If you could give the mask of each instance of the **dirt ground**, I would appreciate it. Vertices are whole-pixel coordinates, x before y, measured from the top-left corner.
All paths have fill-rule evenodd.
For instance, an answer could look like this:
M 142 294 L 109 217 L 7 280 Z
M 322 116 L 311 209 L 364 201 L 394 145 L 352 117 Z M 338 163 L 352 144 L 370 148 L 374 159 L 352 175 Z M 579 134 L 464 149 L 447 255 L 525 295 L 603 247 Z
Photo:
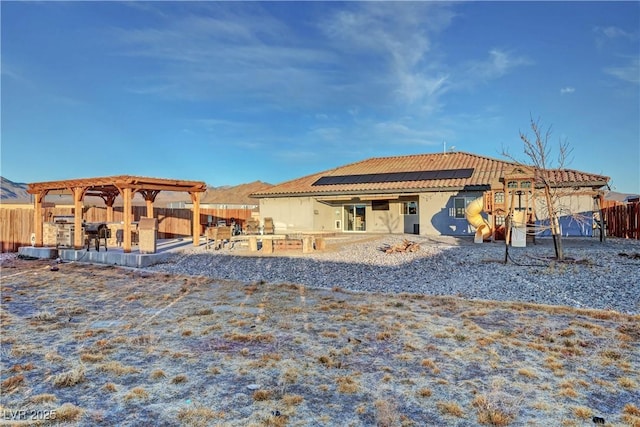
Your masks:
M 395 296 L 315 289 L 292 284 L 238 283 L 76 263 L 55 264 L 59 271 L 51 271 L 51 261 L 5 260 L 1 272 L 1 425 L 138 425 L 323 426 L 528 425 L 581 426 L 594 424 L 640 426 L 640 316 L 626 316 L 617 312 L 403 294 Z

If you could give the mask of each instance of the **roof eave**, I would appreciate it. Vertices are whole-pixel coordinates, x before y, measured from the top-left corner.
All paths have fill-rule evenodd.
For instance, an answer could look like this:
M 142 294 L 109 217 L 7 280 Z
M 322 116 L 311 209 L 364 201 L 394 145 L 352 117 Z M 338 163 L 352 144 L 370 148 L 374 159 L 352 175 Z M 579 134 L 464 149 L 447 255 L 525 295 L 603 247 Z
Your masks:
M 399 189 L 395 188 L 375 190 L 345 190 L 333 191 L 311 192 L 274 193 L 270 194 L 263 193 L 261 194 L 252 194 L 251 196 L 255 198 L 295 197 L 340 196 L 349 194 L 358 195 L 389 194 L 412 194 L 428 192 L 468 191 L 484 191 L 490 189 L 490 185 L 483 184 L 477 185 L 453 186 L 448 186 L 433 188 L 407 188 Z

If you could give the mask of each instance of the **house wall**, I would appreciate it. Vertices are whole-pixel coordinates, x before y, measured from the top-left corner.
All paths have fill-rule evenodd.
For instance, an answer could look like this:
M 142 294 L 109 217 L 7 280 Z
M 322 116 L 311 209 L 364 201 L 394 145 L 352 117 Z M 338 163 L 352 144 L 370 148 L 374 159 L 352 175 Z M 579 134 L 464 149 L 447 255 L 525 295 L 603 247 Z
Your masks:
M 433 235 L 472 236 L 475 234 L 475 230 L 465 218 L 455 218 L 454 201 L 456 197 L 464 197 L 468 203 L 483 195 L 482 191 L 474 192 L 466 192 L 457 191 L 453 192 L 438 192 L 422 193 L 419 199 L 420 235 Z M 485 219 L 489 217 L 483 213 L 482 215 Z
M 402 203 L 397 201 L 390 201 L 388 211 L 372 210 L 371 201 L 353 202 L 348 201 L 340 202 L 321 202 L 311 197 L 289 197 L 285 198 L 268 198 L 260 199 L 260 215 L 262 219 L 269 217 L 273 218 L 277 233 L 309 232 L 313 231 L 334 232 L 342 231 L 344 223 L 343 210 L 343 204 L 365 204 L 367 232 L 380 233 L 404 233 L 407 222 L 405 216 L 401 214 Z M 413 232 L 413 226 L 411 222 L 408 232 Z M 340 223 L 340 227 L 336 228 L 336 220 Z M 417 214 L 410 216 L 417 218 Z
M 335 232 L 342 231 L 344 225 L 343 204 L 364 204 L 366 212 L 366 231 L 373 233 L 410 234 L 419 229 L 419 233 L 423 235 L 474 235 L 474 230 L 464 218 L 456 218 L 452 215 L 455 197 L 466 197 L 469 201 L 482 196 L 482 192 L 437 192 L 418 195 L 418 214 L 404 215 L 402 210 L 405 199 L 389 201 L 389 210 L 373 210 L 370 201 L 354 202 L 349 201 L 339 202 L 321 202 L 312 197 L 298 197 L 266 198 L 260 199 L 260 218 L 271 217 L 274 221 L 276 233 L 283 233 L 325 231 Z M 336 221 L 340 221 L 340 228 L 336 228 Z
M 402 207 L 402 203 L 395 201 L 389 201 L 389 210 L 373 210 L 371 206 L 371 202 L 367 202 L 368 204 L 366 211 L 367 219 L 368 217 L 367 231 L 377 233 L 405 233 L 405 226 L 404 217 L 401 212 Z
M 593 236 L 593 212 L 594 202 L 592 194 L 585 194 L 583 190 L 579 189 L 577 190 L 563 190 L 562 194 L 554 198 L 554 204 L 558 210 L 560 227 L 563 236 Z M 549 223 L 548 216 L 548 209 L 545 201 L 544 194 L 536 194 L 535 206 L 536 214 L 536 224 L 542 227 L 548 227 Z M 547 236 L 551 235 L 550 230 L 545 230 L 538 234 L 541 236 Z
M 275 231 L 276 234 L 290 232 L 309 231 L 313 231 L 315 226 L 314 221 L 314 210 L 316 207 L 315 200 L 310 197 L 285 197 L 281 198 L 266 198 L 260 199 L 260 216 L 262 220 L 269 217 L 273 219 Z
M 314 225 L 312 230 L 303 230 L 307 231 L 338 232 L 342 232 L 343 218 L 343 208 L 342 203 L 319 201 L 313 198 L 313 221 Z
M 475 230 L 465 218 L 455 218 L 455 201 L 456 197 L 464 197 L 468 203 L 483 195 L 483 191 L 452 191 L 448 192 L 429 192 L 418 195 L 418 215 L 402 215 L 402 200 L 390 201 L 388 211 L 373 210 L 370 201 L 356 202 L 366 205 L 366 232 L 375 233 L 413 233 L 417 227 L 420 235 L 474 236 Z M 277 233 L 312 232 L 340 232 L 344 224 L 343 211 L 343 204 L 351 204 L 355 202 L 320 202 L 311 197 L 260 198 L 260 215 L 262 219 L 269 217 L 273 218 Z M 592 221 L 593 198 L 589 195 L 576 192 L 564 195 L 558 199 L 561 215 L 560 222 L 563 235 L 578 236 L 592 236 Z M 547 211 L 541 196 L 536 195 L 536 208 L 538 224 L 548 224 Z M 486 213 L 481 213 L 486 220 L 490 219 Z M 336 228 L 336 220 L 340 221 L 340 228 Z M 543 236 L 550 234 L 544 231 Z
M 320 202 L 313 198 L 312 197 L 313 205 L 313 230 L 303 230 L 306 231 L 337 232 L 341 231 L 341 227 L 336 228 L 336 220 L 341 220 L 342 217 L 341 206 L 335 206 L 329 203 Z

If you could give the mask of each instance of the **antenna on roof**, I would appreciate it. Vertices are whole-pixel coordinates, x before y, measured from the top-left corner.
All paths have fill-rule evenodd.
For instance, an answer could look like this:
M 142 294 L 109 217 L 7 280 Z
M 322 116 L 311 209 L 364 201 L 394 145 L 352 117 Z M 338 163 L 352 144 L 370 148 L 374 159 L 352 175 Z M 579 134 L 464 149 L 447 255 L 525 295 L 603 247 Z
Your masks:
M 445 155 L 449 152 L 453 153 L 454 152 L 456 147 L 454 146 L 449 147 L 448 151 L 446 141 L 443 141 L 443 154 Z

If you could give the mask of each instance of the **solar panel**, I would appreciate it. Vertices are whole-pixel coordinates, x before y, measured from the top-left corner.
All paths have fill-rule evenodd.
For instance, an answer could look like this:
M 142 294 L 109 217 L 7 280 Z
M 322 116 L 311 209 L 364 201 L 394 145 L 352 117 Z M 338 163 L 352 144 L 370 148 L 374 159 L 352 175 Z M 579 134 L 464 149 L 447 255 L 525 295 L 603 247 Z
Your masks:
M 418 180 L 422 179 L 420 177 L 422 173 L 423 172 L 419 172 L 415 171 L 416 172 L 409 172 L 404 174 L 404 180 L 411 181 Z
M 393 182 L 421 181 L 424 180 L 449 179 L 465 179 L 473 176 L 474 168 L 469 168 L 465 169 L 455 169 L 428 171 L 421 171 L 399 172 L 371 174 L 324 176 L 315 181 L 312 186 L 347 184 L 380 183 Z

